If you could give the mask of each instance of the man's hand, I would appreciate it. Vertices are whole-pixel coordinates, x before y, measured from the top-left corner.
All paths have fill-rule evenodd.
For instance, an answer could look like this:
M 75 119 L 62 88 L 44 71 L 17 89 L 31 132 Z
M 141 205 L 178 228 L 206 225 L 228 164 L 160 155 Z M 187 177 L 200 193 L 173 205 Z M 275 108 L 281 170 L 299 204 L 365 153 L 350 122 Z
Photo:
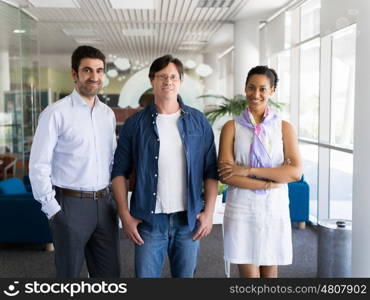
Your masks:
M 193 240 L 199 240 L 204 237 L 205 237 L 211 232 L 213 224 L 213 215 L 208 213 L 202 212 L 197 215 L 197 219 L 199 222 L 198 230 L 197 231 L 193 237 Z
M 233 176 L 241 176 L 245 177 L 249 176 L 250 172 L 250 168 L 248 168 L 236 165 L 226 161 L 222 161 L 218 164 L 220 164 L 220 166 L 218 170 L 221 180 L 225 180 Z
M 50 222 L 52 222 L 60 211 L 59 211 L 53 215 L 50 219 Z
M 133 242 L 138 245 L 142 245 L 145 243 L 144 242 L 139 233 L 137 229 L 138 225 L 144 221 L 135 218 L 128 214 L 123 219 L 121 218 L 123 226 L 123 231 L 128 238 L 129 239 Z

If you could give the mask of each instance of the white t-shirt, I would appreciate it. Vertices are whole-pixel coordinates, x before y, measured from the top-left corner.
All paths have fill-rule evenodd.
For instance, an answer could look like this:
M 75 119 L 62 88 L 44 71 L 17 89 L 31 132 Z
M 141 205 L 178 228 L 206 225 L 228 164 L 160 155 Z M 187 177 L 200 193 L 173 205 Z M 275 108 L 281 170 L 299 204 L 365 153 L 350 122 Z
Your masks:
M 185 211 L 187 207 L 186 202 L 186 163 L 184 150 L 179 131 L 177 126 L 177 122 L 180 117 L 182 111 L 178 110 L 175 114 L 158 114 L 156 121 L 160 140 L 160 145 L 158 163 L 158 181 L 155 213 L 172 213 L 181 211 Z

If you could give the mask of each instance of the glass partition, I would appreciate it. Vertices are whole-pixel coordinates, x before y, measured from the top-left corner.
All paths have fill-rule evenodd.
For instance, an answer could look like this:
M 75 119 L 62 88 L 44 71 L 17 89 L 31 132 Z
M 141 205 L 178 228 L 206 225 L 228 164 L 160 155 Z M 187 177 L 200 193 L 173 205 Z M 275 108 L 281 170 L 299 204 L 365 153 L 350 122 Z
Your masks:
M 318 140 L 319 96 L 320 61 L 320 39 L 316 39 L 301 45 L 300 70 L 300 88 L 299 111 L 299 136 L 317 141 Z
M 356 33 L 356 26 L 350 26 L 334 34 L 332 40 L 332 72 L 331 95 L 331 144 L 350 149 L 353 149 L 353 137 L 354 115 L 355 75 Z
M 329 214 L 330 218 L 340 218 L 352 220 L 352 188 L 353 166 L 353 154 L 334 150 L 330 150 L 330 155 L 330 207 Z
M 4 156 L 12 156 L 16 158 L 16 165 L 15 172 L 6 175 L 6 177 L 17 176 L 21 177 L 27 173 L 31 140 L 34 133 L 36 122 L 36 118 L 40 111 L 39 98 L 39 83 L 38 46 L 37 25 L 36 21 L 18 9 L 0 1 L 0 58 L 1 62 L 0 81 L 0 155 Z M 5 167 L 5 160 L 0 159 L 0 167 Z M 1 176 L 4 177 L 3 171 Z

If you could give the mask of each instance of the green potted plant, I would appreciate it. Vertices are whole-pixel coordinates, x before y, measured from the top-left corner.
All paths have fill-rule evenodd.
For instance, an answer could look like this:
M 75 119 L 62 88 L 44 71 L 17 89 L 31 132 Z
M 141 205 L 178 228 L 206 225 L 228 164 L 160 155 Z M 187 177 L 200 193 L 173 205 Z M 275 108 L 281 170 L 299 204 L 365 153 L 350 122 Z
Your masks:
M 226 191 L 228 186 L 226 184 L 219 182 L 218 187 L 218 195 L 223 197 L 222 200 L 224 202 L 225 202 L 226 192 L 224 191 Z
M 224 100 L 224 103 L 220 105 L 216 108 L 206 112 L 205 114 L 212 125 L 218 119 L 226 115 L 230 115 L 235 117 L 241 114 L 245 109 L 247 104 L 245 96 L 240 94 L 236 95 L 232 98 L 228 98 L 221 95 L 207 94 L 196 97 L 199 98 L 212 98 L 216 100 Z M 270 105 L 280 111 L 285 104 L 270 99 L 268 104 Z

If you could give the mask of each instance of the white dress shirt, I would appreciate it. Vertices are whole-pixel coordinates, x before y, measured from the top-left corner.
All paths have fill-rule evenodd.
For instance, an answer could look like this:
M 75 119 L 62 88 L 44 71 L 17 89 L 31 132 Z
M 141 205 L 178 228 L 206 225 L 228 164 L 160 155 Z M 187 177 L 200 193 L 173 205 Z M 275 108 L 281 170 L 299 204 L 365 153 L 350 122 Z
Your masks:
M 42 210 L 49 218 L 61 209 L 55 198 L 55 192 L 52 186 L 84 191 L 97 191 L 107 187 L 110 181 L 110 175 L 116 143 L 115 128 L 116 123 L 113 111 L 96 97 L 94 108 L 89 107 L 75 89 L 71 94 L 49 106 L 40 114 L 38 125 L 33 141 L 30 159 L 30 179 L 34 196 L 42 205 Z
M 183 211 L 187 210 L 186 199 L 187 184 L 186 179 L 186 162 L 183 144 L 180 135 L 177 124 L 181 114 L 179 109 L 176 113 L 170 114 L 158 114 L 156 121 L 160 140 L 160 144 L 158 164 L 158 181 L 155 213 L 166 213 L 166 214 Z

